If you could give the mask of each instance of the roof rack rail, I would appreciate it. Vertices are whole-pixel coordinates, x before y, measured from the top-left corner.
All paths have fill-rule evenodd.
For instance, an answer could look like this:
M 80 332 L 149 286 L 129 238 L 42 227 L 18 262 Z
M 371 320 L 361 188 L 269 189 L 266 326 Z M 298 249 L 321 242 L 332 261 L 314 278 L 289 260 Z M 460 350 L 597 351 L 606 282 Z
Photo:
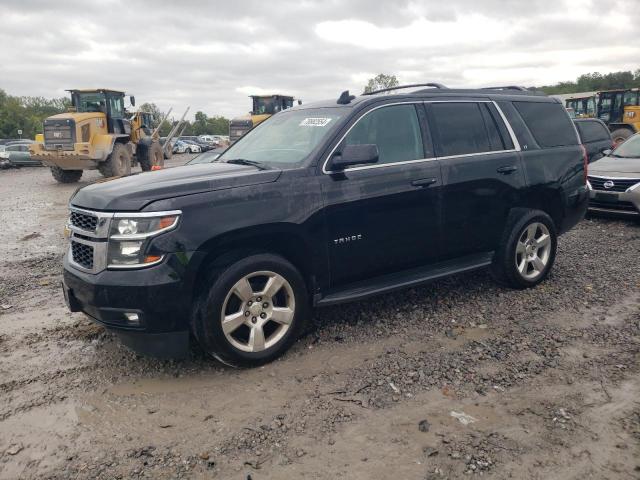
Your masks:
M 527 91 L 529 90 L 524 87 L 520 86 L 508 85 L 509 86 L 504 86 L 486 87 L 480 89 L 482 90 L 510 90 L 523 91 Z
M 419 87 L 431 87 L 439 89 L 445 89 L 449 88 L 443 85 L 444 84 L 430 82 L 432 83 L 410 84 L 404 85 L 382 89 L 370 92 L 365 92 L 361 95 L 372 95 L 385 92 L 402 89 L 408 88 Z

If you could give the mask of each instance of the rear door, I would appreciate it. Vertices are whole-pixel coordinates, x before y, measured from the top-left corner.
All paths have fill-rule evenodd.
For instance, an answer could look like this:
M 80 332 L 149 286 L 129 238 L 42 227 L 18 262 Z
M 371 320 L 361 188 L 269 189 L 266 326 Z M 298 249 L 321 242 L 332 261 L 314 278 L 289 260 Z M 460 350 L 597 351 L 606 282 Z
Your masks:
M 324 200 L 332 287 L 435 262 L 438 258 L 439 234 L 439 199 L 441 181 L 438 161 L 434 158 L 431 142 L 423 136 L 426 126 L 424 106 L 419 102 L 378 106 L 360 115 L 334 149 L 336 153 L 349 144 L 374 144 L 378 147 L 379 159 L 377 164 L 351 167 L 341 172 L 333 172 L 324 167 L 321 179 Z
M 492 101 L 435 101 L 427 103 L 428 117 L 437 157 L 441 163 L 443 185 L 442 208 L 443 239 L 442 258 L 448 259 L 475 253 L 486 252 L 495 250 L 503 231 L 509 210 L 515 204 L 525 184 L 517 143 L 506 124 L 501 113 Z

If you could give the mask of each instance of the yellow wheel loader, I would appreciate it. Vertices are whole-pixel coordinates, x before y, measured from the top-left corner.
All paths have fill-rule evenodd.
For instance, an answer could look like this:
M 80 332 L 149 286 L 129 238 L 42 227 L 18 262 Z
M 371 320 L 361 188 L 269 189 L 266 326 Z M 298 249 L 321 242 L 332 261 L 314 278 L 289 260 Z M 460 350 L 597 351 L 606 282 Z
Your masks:
M 144 112 L 135 112 L 131 117 L 126 111 L 124 105 L 125 92 L 108 89 L 93 89 L 89 90 L 68 90 L 71 94 L 72 106 L 68 112 L 52 116 L 44 120 L 43 134 L 36 135 L 36 142 L 30 146 L 31 156 L 50 168 L 53 176 L 59 183 L 75 183 L 81 178 L 83 170 L 98 169 L 104 177 L 125 176 L 131 174 L 131 167 L 139 163 L 143 171 L 151 170 L 153 166 L 162 166 L 164 162 L 163 149 L 159 141 L 158 131 L 152 131 L 151 114 Z M 135 106 L 135 98 L 130 96 L 130 105 Z
M 276 94 L 272 95 L 252 95 L 252 111 L 247 115 L 232 119 L 230 123 L 229 134 L 229 142 L 233 143 L 254 127 L 274 114 L 282 110 L 293 107 L 294 103 L 294 97 L 283 95 Z M 297 101 L 300 105 L 300 100 Z

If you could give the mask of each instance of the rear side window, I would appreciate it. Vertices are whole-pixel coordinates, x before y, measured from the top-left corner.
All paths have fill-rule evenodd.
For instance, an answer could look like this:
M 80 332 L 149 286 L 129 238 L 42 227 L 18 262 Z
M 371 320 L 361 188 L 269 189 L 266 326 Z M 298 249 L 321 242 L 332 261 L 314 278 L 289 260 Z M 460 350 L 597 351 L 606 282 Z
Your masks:
M 344 145 L 374 144 L 378 146 L 379 156 L 378 163 L 383 164 L 420 159 L 424 158 L 424 150 L 417 113 L 413 104 L 387 106 L 374 110 L 360 118 L 345 138 Z
M 513 104 L 527 125 L 538 144 L 543 147 L 554 147 L 572 145 L 577 145 L 577 139 L 572 123 L 563 106 L 557 103 L 525 102 L 513 102 Z
M 502 120 L 494 106 L 486 103 L 466 102 L 453 102 L 449 103 L 431 103 L 431 110 L 433 114 L 432 123 L 439 156 L 450 156 L 479 153 L 512 149 L 513 145 Z
M 597 141 L 612 140 L 608 129 L 602 124 L 596 121 L 581 121 L 575 123 L 583 143 L 587 143 Z

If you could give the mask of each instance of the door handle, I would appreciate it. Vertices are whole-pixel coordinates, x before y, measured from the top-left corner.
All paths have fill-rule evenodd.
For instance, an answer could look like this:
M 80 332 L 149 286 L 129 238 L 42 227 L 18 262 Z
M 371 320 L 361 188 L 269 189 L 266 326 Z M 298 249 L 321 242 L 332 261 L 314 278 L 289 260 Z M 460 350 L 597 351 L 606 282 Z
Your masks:
M 415 180 L 411 182 L 411 185 L 416 186 L 423 187 L 427 187 L 437 182 L 437 179 L 432 177 L 433 178 L 427 178 Z
M 506 175 L 513 173 L 519 169 L 515 166 L 509 165 L 508 166 L 504 166 L 497 168 L 497 172 L 501 174 Z

